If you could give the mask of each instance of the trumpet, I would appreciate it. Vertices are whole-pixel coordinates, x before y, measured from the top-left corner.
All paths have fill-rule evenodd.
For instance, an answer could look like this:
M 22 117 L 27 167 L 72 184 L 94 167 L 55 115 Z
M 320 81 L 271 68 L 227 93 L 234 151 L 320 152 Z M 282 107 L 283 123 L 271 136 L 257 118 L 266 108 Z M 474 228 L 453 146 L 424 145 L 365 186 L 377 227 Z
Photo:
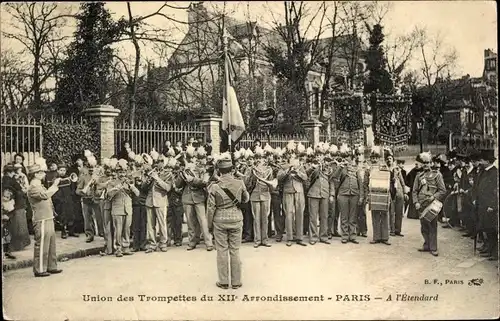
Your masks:
M 65 187 L 69 186 L 73 183 L 76 183 L 78 180 L 78 175 L 75 173 L 71 173 L 69 177 L 63 178 L 60 181 L 58 187 Z

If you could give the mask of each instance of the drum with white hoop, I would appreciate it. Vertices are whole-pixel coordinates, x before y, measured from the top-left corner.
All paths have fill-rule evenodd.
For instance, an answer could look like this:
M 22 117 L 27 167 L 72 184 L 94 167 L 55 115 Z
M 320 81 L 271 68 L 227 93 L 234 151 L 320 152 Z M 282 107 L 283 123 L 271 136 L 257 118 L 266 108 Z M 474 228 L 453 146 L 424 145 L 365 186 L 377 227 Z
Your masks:
M 443 203 L 436 199 L 435 198 L 431 204 L 430 204 L 424 209 L 420 215 L 420 219 L 424 219 L 430 222 L 436 218 L 441 210 L 443 206 Z
M 370 194 L 370 211 L 389 211 L 390 199 L 389 189 L 390 181 L 390 171 L 386 169 L 386 167 L 382 166 L 373 169 L 370 174 L 369 190 Z

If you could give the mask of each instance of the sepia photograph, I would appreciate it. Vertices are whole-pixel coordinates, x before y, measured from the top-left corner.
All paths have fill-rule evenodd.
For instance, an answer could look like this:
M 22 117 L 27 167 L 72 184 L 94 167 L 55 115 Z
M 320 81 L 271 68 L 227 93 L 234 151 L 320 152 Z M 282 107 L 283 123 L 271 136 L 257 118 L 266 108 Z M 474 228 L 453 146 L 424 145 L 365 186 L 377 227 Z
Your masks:
M 0 123 L 2 238 L 2 307 L 4 320 L 417 320 L 498 319 L 500 315 L 498 156 L 498 81 L 497 4 L 493 1 L 225 1 L 3 2 L 0 6 Z

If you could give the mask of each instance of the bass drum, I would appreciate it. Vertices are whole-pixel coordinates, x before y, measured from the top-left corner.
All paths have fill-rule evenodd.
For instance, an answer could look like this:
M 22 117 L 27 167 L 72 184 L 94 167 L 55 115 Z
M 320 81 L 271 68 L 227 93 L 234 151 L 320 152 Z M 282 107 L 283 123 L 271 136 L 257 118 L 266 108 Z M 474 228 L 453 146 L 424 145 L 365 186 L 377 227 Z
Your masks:
M 370 211 L 389 211 L 390 201 L 389 187 L 390 183 L 390 171 L 383 167 L 379 167 L 372 170 L 370 177 L 369 187 L 370 195 Z

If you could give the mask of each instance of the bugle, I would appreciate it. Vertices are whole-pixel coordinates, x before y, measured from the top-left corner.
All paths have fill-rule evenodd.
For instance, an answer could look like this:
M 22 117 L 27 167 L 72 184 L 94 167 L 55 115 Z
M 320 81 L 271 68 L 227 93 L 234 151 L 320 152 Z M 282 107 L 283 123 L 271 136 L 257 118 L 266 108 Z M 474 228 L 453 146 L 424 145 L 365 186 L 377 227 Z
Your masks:
M 58 187 L 65 187 L 69 186 L 73 183 L 76 183 L 78 180 L 78 175 L 75 173 L 71 173 L 69 177 L 63 178 L 60 181 Z

